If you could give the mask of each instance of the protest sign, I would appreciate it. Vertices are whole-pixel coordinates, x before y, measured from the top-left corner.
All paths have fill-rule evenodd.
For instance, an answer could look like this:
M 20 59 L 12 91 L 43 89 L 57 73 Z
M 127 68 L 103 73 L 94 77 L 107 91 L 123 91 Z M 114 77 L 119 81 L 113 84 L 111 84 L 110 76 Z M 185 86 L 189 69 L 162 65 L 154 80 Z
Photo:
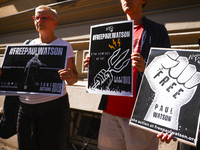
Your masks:
M 91 93 L 104 94 L 113 95 L 128 96 L 132 96 L 132 74 L 131 55 L 133 47 L 133 25 L 134 25 L 133 21 L 122 21 L 120 22 L 116 22 L 105 24 L 96 25 L 91 27 L 90 47 L 89 52 L 90 50 L 90 61 L 89 66 L 88 81 L 87 92 Z
M 1 69 L 2 67 L 2 74 L 0 78 L 0 94 L 10 95 L 29 94 L 40 94 L 57 95 L 61 95 L 64 87 L 64 82 L 59 78 L 58 70 L 66 68 L 67 62 L 67 46 L 47 45 L 13 45 L 11 46 L 7 46 L 2 64 Z
M 200 81 L 200 51 L 188 50 L 167 49 L 159 48 L 151 48 L 150 54 L 138 94 L 137 99 L 130 122 L 130 125 L 134 125 L 156 133 L 162 132 L 167 133 L 172 133 L 179 141 L 184 142 L 191 145 L 196 145 L 199 127 L 199 113 L 200 99 L 199 101 L 200 93 L 198 92 L 200 89 L 199 85 Z

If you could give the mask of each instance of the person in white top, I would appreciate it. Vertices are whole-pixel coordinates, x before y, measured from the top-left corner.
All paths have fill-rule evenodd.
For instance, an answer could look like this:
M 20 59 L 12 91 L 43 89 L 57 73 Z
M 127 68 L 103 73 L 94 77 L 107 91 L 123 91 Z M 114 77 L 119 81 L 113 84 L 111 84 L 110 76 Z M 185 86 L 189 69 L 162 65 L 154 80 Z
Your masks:
M 41 95 L 23 95 L 19 96 L 20 100 L 20 106 L 18 116 L 17 128 L 18 144 L 19 150 L 65 150 L 66 148 L 68 132 L 69 122 L 69 105 L 68 96 L 65 88 L 64 87 L 63 96 Z M 66 68 L 58 71 L 58 75 L 60 76 L 60 79 L 66 81 L 68 85 L 72 85 L 78 81 L 78 74 L 75 67 L 73 50 L 71 46 L 68 42 L 62 40 L 54 35 L 54 29 L 57 25 L 57 12 L 53 9 L 44 5 L 40 5 L 35 10 L 35 16 L 32 17 L 34 21 L 35 27 L 39 34 L 39 38 L 33 40 L 28 44 L 45 44 L 66 45 L 69 47 L 68 52 L 67 64 Z

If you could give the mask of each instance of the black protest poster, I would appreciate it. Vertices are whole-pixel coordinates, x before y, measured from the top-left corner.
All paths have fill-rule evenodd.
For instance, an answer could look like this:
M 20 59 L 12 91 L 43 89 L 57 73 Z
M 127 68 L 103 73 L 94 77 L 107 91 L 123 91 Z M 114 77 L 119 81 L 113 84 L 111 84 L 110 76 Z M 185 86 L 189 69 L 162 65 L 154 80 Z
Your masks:
M 92 93 L 112 95 L 128 96 L 132 96 L 132 74 L 131 55 L 133 47 L 133 25 L 134 25 L 133 21 L 123 21 L 119 22 L 114 22 L 106 24 L 102 24 L 94 26 L 91 26 L 90 36 L 90 48 L 89 46 L 90 58 L 88 80 L 87 92 Z
M 2 74 L 0 78 L 0 94 L 11 95 L 11 94 L 15 95 L 26 94 L 39 94 L 58 95 L 62 95 L 64 86 L 64 82 L 59 78 L 58 70 L 65 68 L 67 64 L 67 46 L 47 45 L 12 45 L 7 46 L 1 68 L 2 70 Z
M 160 48 L 151 48 L 149 57 L 140 88 L 135 106 L 133 110 L 133 113 L 129 123 L 132 125 L 138 126 L 156 133 L 162 132 L 167 133 L 171 133 L 180 141 L 190 145 L 196 145 L 199 128 L 199 118 L 200 96 L 199 92 L 200 88 L 199 84 L 200 82 L 200 51 L 190 50 L 164 49 Z

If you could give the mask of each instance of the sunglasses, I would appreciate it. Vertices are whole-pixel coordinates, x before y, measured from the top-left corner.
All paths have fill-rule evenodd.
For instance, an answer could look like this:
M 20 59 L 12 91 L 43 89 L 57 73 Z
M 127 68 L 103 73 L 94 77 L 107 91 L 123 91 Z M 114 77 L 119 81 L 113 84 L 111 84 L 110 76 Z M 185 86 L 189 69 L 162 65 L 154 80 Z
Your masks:
M 32 16 L 32 19 L 35 21 L 40 21 L 38 20 L 46 21 L 50 19 L 54 21 L 55 21 L 52 17 L 48 16 Z

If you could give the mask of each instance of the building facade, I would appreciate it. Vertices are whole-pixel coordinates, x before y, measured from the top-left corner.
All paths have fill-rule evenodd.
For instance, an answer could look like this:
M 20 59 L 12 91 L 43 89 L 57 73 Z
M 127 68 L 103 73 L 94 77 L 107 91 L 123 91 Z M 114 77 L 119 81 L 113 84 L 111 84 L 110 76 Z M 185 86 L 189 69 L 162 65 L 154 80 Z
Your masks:
M 76 60 L 76 64 L 79 75 L 79 81 L 73 86 L 67 86 L 70 100 L 70 105 L 72 110 L 71 117 L 70 140 L 75 144 L 70 146 L 74 148 L 78 145 L 81 147 L 87 147 L 90 149 L 96 149 L 97 139 L 99 124 L 99 119 L 102 112 L 98 110 L 98 106 L 101 96 L 102 95 L 90 94 L 86 93 L 87 75 L 87 68 L 83 68 L 83 60 L 85 56 L 89 51 L 90 30 L 90 26 L 103 23 L 126 20 L 126 17 L 121 8 L 120 0 L 26 0 L 28 1 L 20 0 L 0 0 L 0 59 L 2 59 L 7 45 L 16 44 L 22 44 L 25 40 L 37 38 L 38 34 L 35 30 L 32 18 L 30 17 L 34 15 L 34 8 L 42 4 L 48 5 L 57 10 L 58 14 L 58 25 L 55 31 L 55 35 L 71 43 L 74 50 Z M 170 38 L 172 48 L 187 49 L 198 49 L 198 39 L 200 36 L 200 0 L 153 0 L 149 0 L 144 10 L 144 15 L 148 18 L 162 24 L 167 28 Z

